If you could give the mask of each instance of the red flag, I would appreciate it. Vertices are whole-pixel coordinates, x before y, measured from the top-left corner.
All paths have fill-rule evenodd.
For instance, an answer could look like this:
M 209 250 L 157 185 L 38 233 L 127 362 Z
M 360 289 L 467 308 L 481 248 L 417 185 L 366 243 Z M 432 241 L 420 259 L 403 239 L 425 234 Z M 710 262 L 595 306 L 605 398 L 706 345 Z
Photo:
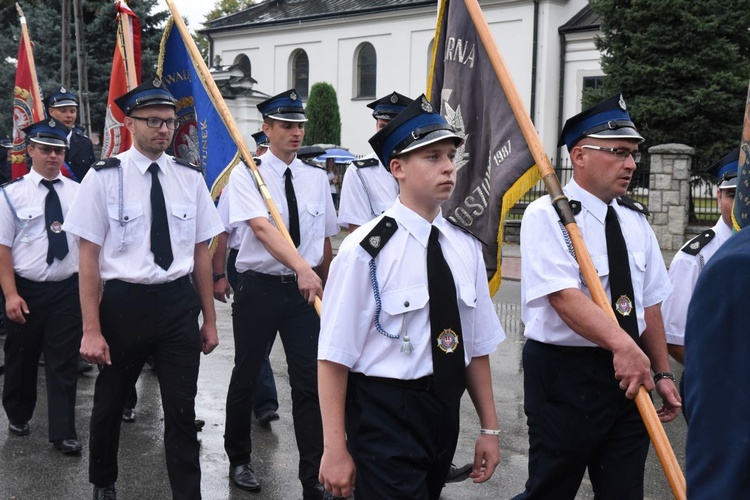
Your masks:
M 28 173 L 25 155 L 25 134 L 22 129 L 44 118 L 43 108 L 39 91 L 35 83 L 36 79 L 35 70 L 33 64 L 33 54 L 27 52 L 28 39 L 25 29 L 19 46 L 18 58 L 14 90 L 13 127 L 12 174 L 12 180 Z M 25 25 L 25 19 L 21 21 Z
M 107 158 L 118 154 L 130 148 L 133 143 L 129 133 L 124 125 L 124 114 L 113 101 L 138 85 L 141 80 L 141 29 L 139 21 L 134 12 L 121 0 L 117 0 L 114 5 L 117 12 L 118 28 L 109 89 L 107 109 L 103 139 L 102 157 Z

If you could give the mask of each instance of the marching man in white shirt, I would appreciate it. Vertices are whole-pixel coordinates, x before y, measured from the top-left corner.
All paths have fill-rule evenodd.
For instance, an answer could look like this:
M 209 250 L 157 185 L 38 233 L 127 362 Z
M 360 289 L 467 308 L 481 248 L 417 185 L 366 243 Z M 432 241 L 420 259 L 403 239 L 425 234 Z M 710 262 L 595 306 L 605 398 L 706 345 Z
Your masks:
M 324 300 L 318 356 L 319 389 L 324 430 L 324 451 L 320 471 L 320 482 L 335 495 L 349 496 L 356 490 L 357 500 L 393 498 L 438 499 L 457 444 L 461 395 L 467 388 L 480 419 L 472 476 L 476 483 L 490 479 L 499 461 L 498 425 L 494 404 L 488 356 L 506 336 L 492 306 L 479 242 L 444 219 L 439 206 L 451 196 L 457 176 L 453 159 L 461 139 L 440 114 L 436 113 L 422 95 L 369 140 L 375 151 L 400 184 L 400 195 L 394 206 L 347 237 L 333 262 Z

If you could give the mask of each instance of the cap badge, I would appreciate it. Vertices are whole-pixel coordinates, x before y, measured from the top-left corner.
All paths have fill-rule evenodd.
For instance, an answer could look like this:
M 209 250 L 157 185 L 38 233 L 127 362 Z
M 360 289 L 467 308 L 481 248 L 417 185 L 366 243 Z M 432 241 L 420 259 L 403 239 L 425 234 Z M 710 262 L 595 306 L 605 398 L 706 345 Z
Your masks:
M 67 92 L 66 88 L 61 86 L 60 89 L 60 93 L 67 93 Z
M 398 97 L 395 92 L 390 97 L 390 102 L 394 104 L 396 104 L 398 101 Z
M 422 110 L 429 113 L 433 112 L 433 108 L 431 104 L 423 97 L 422 103 L 421 106 Z
M 616 311 L 623 316 L 629 316 L 632 311 L 632 302 L 630 298 L 626 295 L 622 295 L 616 302 Z
M 156 76 L 152 82 L 152 83 L 154 87 L 161 87 L 161 85 L 162 83 L 160 78 Z
M 379 236 L 371 236 L 368 241 L 373 248 L 379 248 L 381 243 L 381 237 Z
M 618 103 L 622 111 L 627 111 L 627 108 L 623 96 L 622 98 L 622 94 L 620 94 L 620 97 Z
M 437 339 L 437 344 L 440 349 L 447 354 L 455 352 L 456 349 L 459 343 L 458 335 L 451 329 L 444 329 L 439 335 Z
M 291 100 L 296 101 L 298 98 L 297 94 L 294 91 L 290 93 L 290 98 Z

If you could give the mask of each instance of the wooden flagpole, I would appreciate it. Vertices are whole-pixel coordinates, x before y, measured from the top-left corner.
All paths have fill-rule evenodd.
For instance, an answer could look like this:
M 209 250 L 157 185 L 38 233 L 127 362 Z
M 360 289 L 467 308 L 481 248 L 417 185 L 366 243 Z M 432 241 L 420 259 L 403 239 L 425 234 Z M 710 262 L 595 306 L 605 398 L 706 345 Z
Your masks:
M 464 0 L 468 11 L 477 29 L 480 38 L 489 57 L 540 172 L 553 204 L 556 208 L 571 239 L 581 271 L 588 285 L 593 301 L 616 322 L 616 318 L 584 242 L 559 181 L 551 165 L 512 78 L 495 43 L 477 0 Z M 636 403 L 638 408 L 676 499 L 686 499 L 686 481 L 647 391 L 642 385 L 636 397 Z
M 127 87 L 128 91 L 133 89 L 138 86 L 134 57 L 134 45 L 132 24 L 132 20 L 129 15 L 118 12 L 120 32 L 120 38 L 125 54 L 125 67 L 127 79 Z M 128 2 L 121 0 L 126 6 Z
M 184 22 L 172 0 L 165 0 L 172 14 L 174 21 L 182 37 L 191 58 L 208 92 L 231 136 L 238 148 L 243 160 L 253 175 L 256 184 L 278 229 L 289 244 L 297 251 L 296 247 L 292 240 L 267 186 L 264 181 L 242 136 L 211 75 Z M 320 298 L 316 296 L 314 306 L 320 316 L 322 306 Z
M 25 16 L 20 5 L 15 3 L 19 15 L 22 31 L 22 37 L 27 56 L 29 69 L 31 74 L 32 86 L 31 92 L 34 100 L 34 111 L 36 112 L 39 119 L 44 119 L 45 115 L 40 93 L 39 88 L 32 49 Z

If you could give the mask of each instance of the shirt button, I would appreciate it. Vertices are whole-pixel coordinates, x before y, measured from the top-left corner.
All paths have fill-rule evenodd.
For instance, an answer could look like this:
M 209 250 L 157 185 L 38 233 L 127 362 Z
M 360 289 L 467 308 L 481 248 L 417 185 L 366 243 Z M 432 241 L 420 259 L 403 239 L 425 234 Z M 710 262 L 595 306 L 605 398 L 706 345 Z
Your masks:
M 124 216 L 124 220 L 126 221 L 130 219 L 129 218 L 128 216 Z
M 409 301 L 405 301 L 404 303 L 404 307 L 408 307 L 410 306 L 410 302 Z

